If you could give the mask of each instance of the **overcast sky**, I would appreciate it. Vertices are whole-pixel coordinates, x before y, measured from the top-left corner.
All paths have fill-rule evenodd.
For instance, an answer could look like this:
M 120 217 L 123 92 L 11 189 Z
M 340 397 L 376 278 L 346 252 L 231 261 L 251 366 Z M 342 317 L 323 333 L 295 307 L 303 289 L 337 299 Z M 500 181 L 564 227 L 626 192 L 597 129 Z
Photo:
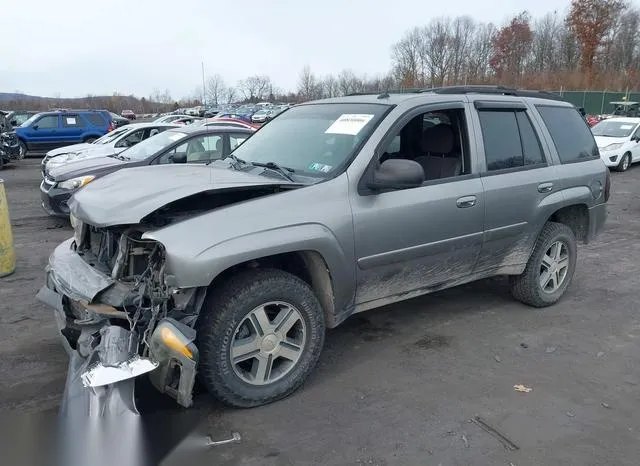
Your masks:
M 269 75 L 277 87 L 294 90 L 301 69 L 307 63 L 316 74 L 336 73 L 345 68 L 371 75 L 385 72 L 390 67 L 390 46 L 410 28 L 428 23 L 433 17 L 469 15 L 479 21 L 502 23 L 517 12 L 527 9 L 535 18 L 553 10 L 563 14 L 570 0 L 453 0 L 440 2 L 420 0 L 321 0 L 317 2 L 284 0 L 255 1 L 189 0 L 89 0 L 33 0 L 29 2 L 14 2 L 2 11 L 2 31 L 4 38 L 0 63 L 0 92 L 21 92 L 35 95 L 71 97 L 117 92 L 147 97 L 154 88 L 168 88 L 174 98 L 189 97 L 202 82 L 201 61 L 207 76 L 219 72 L 230 85 L 251 74 Z

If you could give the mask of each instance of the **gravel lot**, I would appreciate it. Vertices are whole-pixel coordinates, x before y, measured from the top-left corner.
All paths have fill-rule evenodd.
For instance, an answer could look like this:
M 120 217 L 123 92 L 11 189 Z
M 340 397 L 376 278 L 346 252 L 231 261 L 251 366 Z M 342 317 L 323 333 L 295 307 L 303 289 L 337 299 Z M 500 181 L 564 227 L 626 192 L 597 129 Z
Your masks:
M 637 465 L 640 454 L 640 376 L 638 369 L 640 330 L 639 300 L 640 228 L 640 165 L 622 174 L 614 173 L 607 229 L 593 244 L 579 248 L 579 262 L 572 286 L 561 303 L 545 310 L 533 310 L 511 300 L 504 278 L 488 280 L 351 317 L 343 326 L 329 333 L 321 364 L 305 386 L 289 399 L 251 411 L 226 409 L 201 396 L 196 411 L 203 421 L 196 430 L 224 439 L 233 431 L 241 432 L 243 442 L 203 452 L 209 464 L 228 465 L 352 464 L 391 465 Z M 67 360 L 56 334 L 51 313 L 33 299 L 42 282 L 47 256 L 54 246 L 72 234 L 67 222 L 47 217 L 40 209 L 38 159 L 28 159 L 0 174 L 4 178 L 9 199 L 18 260 L 15 274 L 0 280 L 0 409 L 28 413 L 56 410 L 64 382 Z M 469 420 L 479 415 L 520 447 L 509 451 L 494 437 Z M 514 383 L 534 388 L 529 394 L 514 391 Z

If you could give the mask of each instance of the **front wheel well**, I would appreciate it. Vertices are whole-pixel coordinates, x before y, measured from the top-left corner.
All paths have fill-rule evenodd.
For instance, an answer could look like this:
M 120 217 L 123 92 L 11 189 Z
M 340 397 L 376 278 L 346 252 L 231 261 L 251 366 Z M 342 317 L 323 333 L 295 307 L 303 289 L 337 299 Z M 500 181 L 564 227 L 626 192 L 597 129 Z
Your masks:
M 258 258 L 235 265 L 227 269 L 214 278 L 209 287 L 209 293 L 218 287 L 223 286 L 226 280 L 240 272 L 249 269 L 266 268 L 282 270 L 298 277 L 310 286 L 318 299 L 324 311 L 326 325 L 330 328 L 337 326 L 335 315 L 335 304 L 332 278 L 328 267 L 322 255 L 316 251 L 310 250 L 303 250 L 272 255 Z
M 588 237 L 589 219 L 589 212 L 587 206 L 584 204 L 577 204 L 565 207 L 558 210 L 551 215 L 548 220 L 550 221 L 567 225 L 574 233 L 578 241 L 586 242 Z

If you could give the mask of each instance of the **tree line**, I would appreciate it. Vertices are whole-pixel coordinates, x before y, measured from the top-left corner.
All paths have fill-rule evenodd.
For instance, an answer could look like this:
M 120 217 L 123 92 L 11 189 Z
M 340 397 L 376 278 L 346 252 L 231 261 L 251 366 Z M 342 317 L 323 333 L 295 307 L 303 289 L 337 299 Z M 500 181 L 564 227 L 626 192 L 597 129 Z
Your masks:
M 46 98 L 5 103 L 5 107 L 19 109 L 42 109 L 46 105 L 105 108 L 118 112 L 125 108 L 140 113 L 154 113 L 203 104 L 254 103 L 261 101 L 297 102 L 361 92 L 380 92 L 393 89 L 434 87 L 458 84 L 500 84 L 508 86 L 556 90 L 594 89 L 616 91 L 637 91 L 640 87 L 640 10 L 627 0 L 573 0 L 566 13 L 551 12 L 536 19 L 524 10 L 500 25 L 479 22 L 468 16 L 434 18 L 426 24 L 411 28 L 391 46 L 391 69 L 375 76 L 360 75 L 348 69 L 335 74 L 317 75 L 306 65 L 299 74 L 296 89 L 288 92 L 276 86 L 269 76 L 258 74 L 246 78 L 232 85 L 227 84 L 220 73 L 205 79 L 204 88 L 198 86 L 190 96 L 175 101 L 169 91 L 156 89 L 147 97 L 123 96 L 116 93 L 112 96 L 89 96 L 79 99 Z

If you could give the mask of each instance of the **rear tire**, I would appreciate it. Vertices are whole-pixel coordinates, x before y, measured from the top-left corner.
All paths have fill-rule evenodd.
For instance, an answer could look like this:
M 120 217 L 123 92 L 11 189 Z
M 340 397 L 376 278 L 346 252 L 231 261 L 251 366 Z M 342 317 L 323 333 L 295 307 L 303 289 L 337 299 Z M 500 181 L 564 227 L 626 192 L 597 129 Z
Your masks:
M 511 293 L 514 298 L 525 304 L 539 308 L 546 307 L 556 303 L 564 294 L 571 281 L 575 271 L 577 255 L 577 243 L 575 235 L 569 227 L 563 224 L 552 222 L 547 222 L 537 240 L 524 272 L 520 275 L 510 277 Z
M 211 292 L 205 301 L 197 327 L 200 353 L 199 376 L 210 393 L 227 405 L 243 408 L 255 407 L 273 402 L 288 396 L 301 386 L 317 364 L 324 342 L 325 326 L 323 309 L 312 289 L 301 279 L 289 273 L 275 269 L 257 269 L 241 273 L 229 279 Z

